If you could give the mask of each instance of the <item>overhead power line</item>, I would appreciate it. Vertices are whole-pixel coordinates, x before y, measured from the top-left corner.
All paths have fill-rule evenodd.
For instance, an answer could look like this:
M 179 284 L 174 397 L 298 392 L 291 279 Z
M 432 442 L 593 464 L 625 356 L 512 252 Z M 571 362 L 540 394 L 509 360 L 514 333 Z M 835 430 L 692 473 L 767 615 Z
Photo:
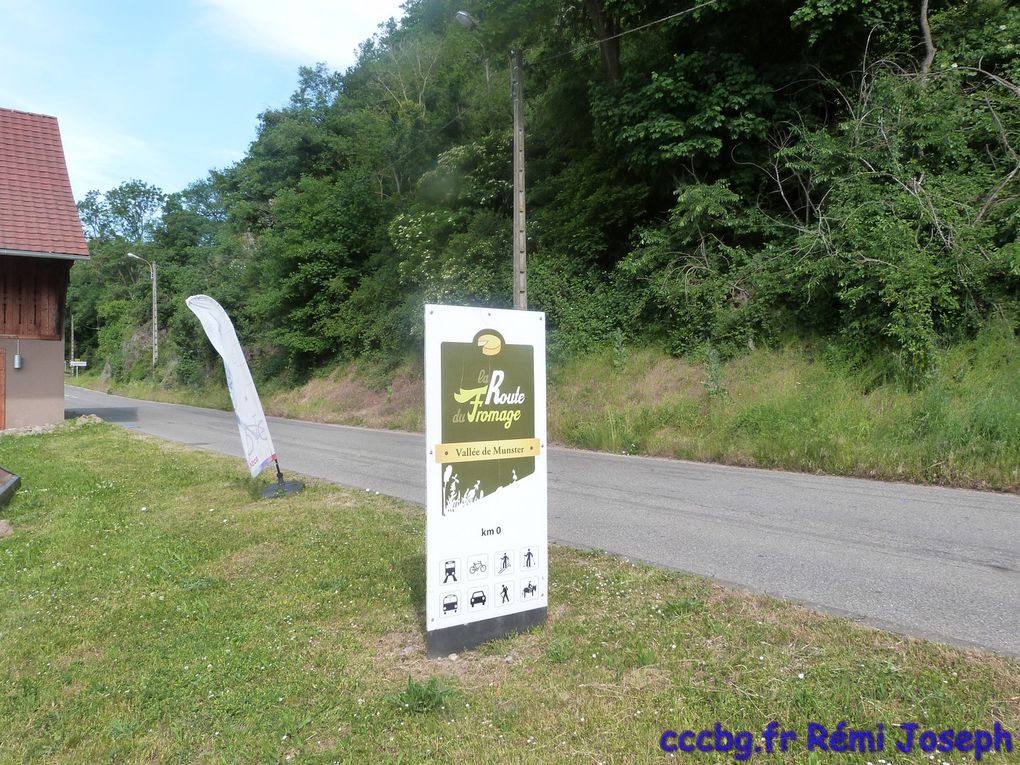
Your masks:
M 691 13 L 706 7 L 717 4 L 720 0 L 708 0 L 688 9 L 683 10 L 608 37 L 599 39 L 592 42 L 583 44 L 566 51 L 552 55 L 538 58 L 531 63 L 540 63 L 575 54 L 588 48 L 594 47 L 608 41 L 626 36 Z
M 677 12 L 656 20 L 646 23 L 611 36 L 580 45 L 566 51 L 534 60 L 532 64 L 545 62 L 561 58 L 601 44 L 605 42 L 638 32 L 716 4 L 721 0 L 707 0 L 696 6 Z M 455 122 L 462 118 L 459 113 L 443 125 L 428 132 L 428 137 L 433 138 Z M 416 147 L 405 152 L 392 161 L 391 165 L 396 165 L 415 151 Z

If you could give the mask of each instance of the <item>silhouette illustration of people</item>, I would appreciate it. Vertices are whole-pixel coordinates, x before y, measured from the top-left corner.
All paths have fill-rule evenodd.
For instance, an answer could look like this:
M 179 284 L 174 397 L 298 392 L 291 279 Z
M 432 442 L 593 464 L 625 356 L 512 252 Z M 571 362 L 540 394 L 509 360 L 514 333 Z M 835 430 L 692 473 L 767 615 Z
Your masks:
M 503 583 L 501 591 L 501 604 L 509 602 L 508 586 Z
M 508 554 L 504 553 L 501 559 L 501 567 L 500 572 L 504 571 L 508 568 L 510 564 L 510 560 Z
M 530 568 L 533 564 L 534 556 L 529 547 L 525 557 L 525 567 Z

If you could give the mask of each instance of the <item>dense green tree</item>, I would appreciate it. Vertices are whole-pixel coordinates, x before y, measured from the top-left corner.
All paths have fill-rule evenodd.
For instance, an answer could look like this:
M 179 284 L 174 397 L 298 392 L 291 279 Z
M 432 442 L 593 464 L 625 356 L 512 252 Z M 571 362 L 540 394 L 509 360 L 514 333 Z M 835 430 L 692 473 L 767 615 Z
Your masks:
M 1020 309 L 1020 153 L 1020 10 L 1005 0 L 791 0 L 670 3 L 665 0 L 410 0 L 404 17 L 363 44 L 356 64 L 342 74 L 320 65 L 301 67 L 291 101 L 258 116 L 257 136 L 243 160 L 169 197 L 137 180 L 84 198 L 80 207 L 94 259 L 74 272 L 72 298 L 86 348 L 108 357 L 115 372 L 132 373 L 128 348 L 147 319 L 145 272 L 123 258 L 129 249 L 160 263 L 169 378 L 194 382 L 216 365 L 182 302 L 187 293 L 208 292 L 229 308 L 246 343 L 259 348 L 263 371 L 287 368 L 296 376 L 332 359 L 374 354 L 392 360 L 419 346 L 424 300 L 510 305 L 511 133 L 508 50 L 524 52 L 531 307 L 547 311 L 553 352 L 568 353 L 626 339 L 661 343 L 674 352 L 734 352 L 794 332 L 828 335 L 855 355 L 886 347 L 897 354 L 906 379 L 918 380 L 930 371 L 937 346 L 977 332 L 992 314 L 1015 317 Z M 480 22 L 470 31 L 453 20 L 462 8 Z

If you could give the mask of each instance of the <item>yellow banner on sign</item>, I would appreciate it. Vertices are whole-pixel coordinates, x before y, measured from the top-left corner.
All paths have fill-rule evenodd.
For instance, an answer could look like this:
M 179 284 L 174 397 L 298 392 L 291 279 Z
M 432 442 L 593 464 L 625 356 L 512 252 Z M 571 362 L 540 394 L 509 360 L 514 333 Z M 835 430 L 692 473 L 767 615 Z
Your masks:
M 540 440 L 535 438 L 516 439 L 438 444 L 435 448 L 435 459 L 437 463 L 443 464 L 513 458 L 521 458 L 536 457 L 540 454 Z

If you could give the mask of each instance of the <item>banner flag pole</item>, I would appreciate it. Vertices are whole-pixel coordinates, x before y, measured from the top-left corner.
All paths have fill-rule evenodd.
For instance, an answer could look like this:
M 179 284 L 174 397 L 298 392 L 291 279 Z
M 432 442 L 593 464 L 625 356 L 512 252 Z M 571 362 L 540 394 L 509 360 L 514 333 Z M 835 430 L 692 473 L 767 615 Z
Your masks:
M 276 483 L 269 485 L 262 493 L 262 498 L 271 498 L 291 495 L 299 492 L 304 488 L 304 484 L 299 481 L 285 481 L 278 459 L 274 457 L 274 461 L 276 469 L 277 479 Z
M 268 498 L 296 493 L 303 488 L 303 483 L 295 481 L 284 481 L 263 409 L 249 368 L 232 323 L 229 317 L 217 301 L 207 295 L 192 295 L 185 300 L 186 304 L 199 320 L 209 340 L 223 360 L 227 386 L 231 397 L 246 462 L 252 477 L 256 477 L 272 462 L 276 464 L 277 482 L 263 491 L 262 496 Z

